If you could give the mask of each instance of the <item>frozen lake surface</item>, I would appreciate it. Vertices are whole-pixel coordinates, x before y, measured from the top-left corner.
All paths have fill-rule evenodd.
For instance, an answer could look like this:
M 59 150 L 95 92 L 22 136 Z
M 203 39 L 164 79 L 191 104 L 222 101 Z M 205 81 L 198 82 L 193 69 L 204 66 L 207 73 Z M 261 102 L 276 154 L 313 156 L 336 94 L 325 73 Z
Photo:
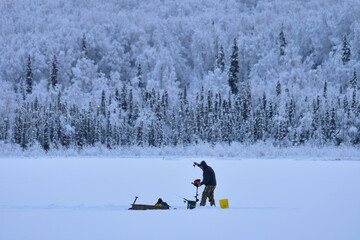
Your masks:
M 88 240 L 133 239 L 188 239 L 192 238 L 211 239 L 282 239 L 317 240 L 360 239 L 360 161 L 321 161 L 285 159 L 245 159 L 165 157 L 120 158 L 110 157 L 50 157 L 26 158 L 2 157 L 0 163 L 0 239 L 12 240 L 29 239 L 39 240 L 46 239 Z M 190 184 L 194 179 L 203 177 L 201 169 L 193 167 L 190 161 L 199 161 L 204 160 L 215 170 L 218 183 L 215 193 L 216 208 L 205 207 L 187 211 L 184 201 L 179 196 L 190 199 L 194 197 L 196 188 Z M 171 211 L 127 211 L 136 196 L 140 197 L 137 203 L 155 204 L 159 196 L 171 205 Z M 230 209 L 220 209 L 219 199 L 229 198 Z M 201 194 L 203 187 L 199 189 Z

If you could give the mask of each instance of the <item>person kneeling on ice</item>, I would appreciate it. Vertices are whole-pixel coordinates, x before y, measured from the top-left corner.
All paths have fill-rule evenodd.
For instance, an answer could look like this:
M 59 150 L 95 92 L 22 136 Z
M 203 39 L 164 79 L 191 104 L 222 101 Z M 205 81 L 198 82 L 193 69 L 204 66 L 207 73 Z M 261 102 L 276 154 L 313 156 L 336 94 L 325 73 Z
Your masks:
M 196 161 L 194 164 L 201 168 L 203 171 L 203 179 L 199 186 L 204 185 L 205 185 L 205 188 L 202 194 L 201 203 L 200 201 L 200 206 L 205 206 L 207 198 L 209 198 L 209 199 L 211 206 L 215 206 L 214 193 L 214 191 L 216 187 L 216 178 L 214 170 L 209 166 L 207 164 L 204 160 L 199 165 Z
M 164 207 L 170 206 L 160 198 L 159 197 L 157 204 L 156 202 L 155 206 L 166 206 Z

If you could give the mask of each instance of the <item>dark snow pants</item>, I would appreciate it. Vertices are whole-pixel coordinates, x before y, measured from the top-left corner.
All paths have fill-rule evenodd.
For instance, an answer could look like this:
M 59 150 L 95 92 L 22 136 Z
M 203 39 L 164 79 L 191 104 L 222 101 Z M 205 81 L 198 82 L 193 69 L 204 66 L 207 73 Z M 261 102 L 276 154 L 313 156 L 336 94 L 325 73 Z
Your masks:
M 202 194 L 201 203 L 200 201 L 200 206 L 204 206 L 206 205 L 206 201 L 208 197 L 211 205 L 211 206 L 215 206 L 214 195 L 214 191 L 216 186 L 211 186 L 207 185 L 204 190 Z

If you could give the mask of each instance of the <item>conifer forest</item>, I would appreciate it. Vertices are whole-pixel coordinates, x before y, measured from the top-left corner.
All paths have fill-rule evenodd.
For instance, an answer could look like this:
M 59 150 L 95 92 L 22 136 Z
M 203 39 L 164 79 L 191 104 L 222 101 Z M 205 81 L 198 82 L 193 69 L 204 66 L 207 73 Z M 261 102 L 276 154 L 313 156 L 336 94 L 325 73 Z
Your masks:
M 356 146 L 360 145 L 360 98 L 358 73 L 360 69 L 360 5 L 356 0 L 262 1 L 258 0 L 192 1 L 130 1 L 74 1 L 16 0 L 0 3 L 0 80 L 2 91 L 0 95 L 0 141 L 6 144 L 16 144 L 25 150 L 37 145 L 47 151 L 51 149 L 81 148 L 101 145 L 110 149 L 133 146 L 152 147 L 195 145 L 201 143 L 220 144 L 269 142 L 276 146 L 286 147 L 303 145 L 332 146 L 349 145 Z

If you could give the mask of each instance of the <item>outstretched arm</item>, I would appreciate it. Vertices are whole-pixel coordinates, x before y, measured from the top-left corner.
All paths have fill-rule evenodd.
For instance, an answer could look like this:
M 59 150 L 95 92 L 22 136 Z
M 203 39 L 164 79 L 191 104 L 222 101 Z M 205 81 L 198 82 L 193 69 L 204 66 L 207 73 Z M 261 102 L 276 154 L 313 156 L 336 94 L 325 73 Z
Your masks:
M 196 162 L 192 162 L 195 164 L 193 165 L 194 167 L 197 166 L 200 168 L 201 168 L 200 164 Z

